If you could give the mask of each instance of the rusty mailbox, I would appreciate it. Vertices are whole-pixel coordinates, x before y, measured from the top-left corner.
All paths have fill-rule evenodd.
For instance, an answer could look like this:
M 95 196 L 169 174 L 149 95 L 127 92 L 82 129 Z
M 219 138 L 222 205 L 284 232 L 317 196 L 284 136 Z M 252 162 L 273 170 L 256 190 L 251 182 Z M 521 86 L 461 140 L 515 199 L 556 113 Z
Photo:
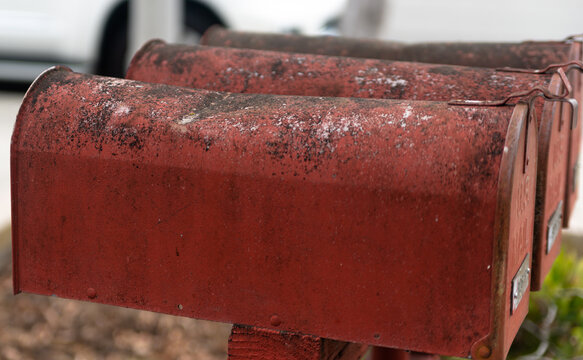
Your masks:
M 451 64 L 482 67 L 495 67 L 542 68 L 550 64 L 565 62 L 574 59 L 581 59 L 581 48 L 578 39 L 568 39 L 564 41 L 529 41 L 518 43 L 490 43 L 470 42 L 422 43 L 412 44 L 369 39 L 357 39 L 334 36 L 306 36 L 290 34 L 262 33 L 246 32 L 231 30 L 218 26 L 213 26 L 207 30 L 201 40 L 203 45 L 278 51 L 284 52 L 301 53 L 376 59 L 397 60 L 442 64 Z
M 356 39 L 328 36 L 308 36 L 239 32 L 215 26 L 208 29 L 201 40 L 202 44 L 208 45 L 271 50 L 291 52 L 408 61 L 494 68 L 501 67 L 536 69 L 542 69 L 551 64 L 570 62 L 577 71 L 570 71 L 569 78 L 574 87 L 575 97 L 580 104 L 583 100 L 582 83 L 580 74 L 582 55 L 582 45 L 579 36 L 570 37 L 563 41 L 528 41 L 520 43 L 430 43 L 410 44 L 373 40 Z M 581 130 L 571 131 L 568 160 L 568 171 L 566 187 L 563 225 L 567 228 L 578 194 L 577 173 L 581 143 Z
M 502 99 L 510 94 L 528 90 L 538 86 L 554 94 L 564 92 L 559 74 L 527 74 L 499 72 L 492 69 L 389 61 L 273 52 L 256 50 L 199 46 L 169 45 L 159 40 L 152 40 L 136 53 L 129 67 L 127 75 L 129 79 L 212 90 L 245 93 L 267 93 L 289 95 L 299 95 L 447 101 L 453 99 Z M 539 149 L 537 171 L 537 187 L 532 276 L 532 290 L 539 290 L 560 249 L 562 216 L 564 199 L 571 116 L 570 111 L 561 115 L 561 104 L 539 101 L 536 108 L 539 125 Z
M 57 67 L 41 75 L 27 92 L 18 116 L 11 147 L 13 223 L 14 290 L 84 300 L 191 317 L 305 333 L 340 340 L 449 355 L 488 359 L 503 359 L 528 309 L 537 158 L 537 132 L 525 104 L 499 107 L 452 106 L 444 102 L 306 97 L 221 93 L 79 74 Z

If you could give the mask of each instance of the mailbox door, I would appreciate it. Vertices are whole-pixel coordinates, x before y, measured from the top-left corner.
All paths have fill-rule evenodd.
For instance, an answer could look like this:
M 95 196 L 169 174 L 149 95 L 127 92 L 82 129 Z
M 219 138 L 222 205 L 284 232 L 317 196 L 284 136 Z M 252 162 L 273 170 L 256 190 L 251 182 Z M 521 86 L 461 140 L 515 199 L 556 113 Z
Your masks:
M 524 105 L 518 105 L 513 116 L 514 121 L 510 123 L 505 149 L 516 149 L 516 151 L 503 159 L 498 194 L 497 220 L 503 246 L 495 249 L 494 257 L 506 264 L 504 269 L 494 269 L 493 290 L 505 293 L 496 306 L 501 306 L 493 314 L 495 327 L 499 324 L 505 324 L 502 332 L 493 331 L 492 336 L 482 343 L 475 343 L 472 349 L 472 359 L 505 359 L 514 338 L 528 311 L 530 272 L 532 257 L 532 241 L 534 222 L 537 164 L 537 131 L 532 119 L 528 119 L 528 108 Z M 510 206 L 504 199 L 509 196 L 511 197 Z M 506 224 L 504 220 L 509 217 L 510 221 Z M 512 184 L 508 188 L 503 184 Z M 492 344 L 496 344 L 491 352 Z

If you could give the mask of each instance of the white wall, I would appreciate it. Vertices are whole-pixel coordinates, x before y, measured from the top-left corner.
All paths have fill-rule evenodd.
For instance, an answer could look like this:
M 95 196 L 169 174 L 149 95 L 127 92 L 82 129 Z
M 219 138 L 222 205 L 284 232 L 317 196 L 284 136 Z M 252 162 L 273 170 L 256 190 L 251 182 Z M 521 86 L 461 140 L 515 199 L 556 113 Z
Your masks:
M 533 39 L 540 40 L 546 39 L 553 40 L 562 39 L 568 35 L 583 33 L 583 0 L 389 0 L 385 10 L 385 22 L 382 27 L 381 37 L 385 39 L 413 42 L 428 41 L 517 41 Z

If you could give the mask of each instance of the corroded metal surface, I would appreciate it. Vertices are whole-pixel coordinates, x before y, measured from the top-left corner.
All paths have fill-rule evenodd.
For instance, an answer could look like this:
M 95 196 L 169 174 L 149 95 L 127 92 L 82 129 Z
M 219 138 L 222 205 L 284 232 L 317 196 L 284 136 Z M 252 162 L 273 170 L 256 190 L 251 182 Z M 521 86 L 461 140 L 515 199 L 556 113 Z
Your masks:
M 527 127 L 526 105 L 473 108 L 434 102 L 281 96 L 220 93 L 77 74 L 57 68 L 42 75 L 26 94 L 14 131 L 11 152 L 15 292 L 26 291 L 166 313 L 303 333 L 334 339 L 431 353 L 503 359 L 528 309 L 528 291 L 512 315 L 510 285 L 526 255 L 531 254 L 538 132 L 532 123 Z
M 293 35 L 250 33 L 233 31 L 216 26 L 208 29 L 200 42 L 205 45 L 260 49 L 304 53 L 397 60 L 494 68 L 507 66 L 511 67 L 537 69 L 556 63 L 562 63 L 572 60 L 582 60 L 581 41 L 561 41 L 509 43 L 432 43 L 408 44 L 375 40 L 366 40 L 327 36 L 319 37 L 312 37 Z M 564 211 L 564 226 L 568 227 L 571 214 L 578 196 L 578 184 L 576 179 L 581 139 L 581 127 L 571 133 L 568 160 L 568 170 Z M 580 74 L 574 73 L 569 76 L 576 90 L 576 100 L 583 105 L 582 80 Z
M 555 95 L 563 92 L 559 76 L 547 74 L 536 75 L 497 71 L 493 69 L 351 58 L 240 49 L 199 46 L 168 45 L 158 39 L 148 43 L 134 56 L 127 73 L 128 78 L 142 81 L 213 90 L 246 93 L 266 93 L 277 94 L 444 101 L 452 99 L 503 99 L 514 93 L 525 93 L 539 87 Z M 559 231 L 550 252 L 545 251 L 548 238 L 547 226 L 556 209 L 564 199 L 570 131 L 568 110 L 561 119 L 561 104 L 537 102 L 537 108 L 540 129 L 537 198 L 537 215 L 535 219 L 535 228 L 532 287 L 536 290 L 540 288 L 560 249 L 561 235 Z
M 205 45 L 268 50 L 287 52 L 368 58 L 409 61 L 442 64 L 452 64 L 482 67 L 501 67 L 505 66 L 535 68 L 541 68 L 553 63 L 564 62 L 569 53 L 570 43 L 560 42 L 487 43 L 465 43 L 461 42 L 409 44 L 367 39 L 355 39 L 332 36 L 304 36 L 298 35 L 242 32 L 226 29 L 219 26 L 213 26 L 207 30 L 201 40 L 201 44 Z
M 548 87 L 551 76 L 547 74 L 536 76 L 495 71 L 490 69 L 443 65 L 438 65 L 313 55 L 201 46 L 169 45 L 154 39 L 137 52 L 128 69 L 127 78 L 151 82 L 221 91 L 244 93 L 269 93 L 287 95 L 302 95 L 447 101 L 453 99 L 487 99 L 492 100 L 502 98 L 517 90 L 527 90 L 540 85 Z

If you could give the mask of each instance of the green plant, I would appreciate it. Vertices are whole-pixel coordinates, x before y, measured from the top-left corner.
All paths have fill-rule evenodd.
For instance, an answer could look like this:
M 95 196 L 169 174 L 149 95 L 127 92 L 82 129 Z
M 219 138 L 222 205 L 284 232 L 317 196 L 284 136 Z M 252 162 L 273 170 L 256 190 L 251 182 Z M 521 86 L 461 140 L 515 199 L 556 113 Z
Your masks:
M 540 291 L 531 293 L 529 308 L 529 313 L 518 334 L 510 351 L 509 359 L 523 360 L 538 359 L 572 359 L 576 357 L 583 357 L 583 260 L 573 252 L 562 251 L 555 262 Z
M 563 250 L 557 258 L 540 291 L 530 293 L 529 312 L 514 341 L 507 359 L 512 360 L 583 360 L 583 258 L 578 257 L 576 253 Z M 443 359 L 453 360 L 458 359 L 448 357 Z

